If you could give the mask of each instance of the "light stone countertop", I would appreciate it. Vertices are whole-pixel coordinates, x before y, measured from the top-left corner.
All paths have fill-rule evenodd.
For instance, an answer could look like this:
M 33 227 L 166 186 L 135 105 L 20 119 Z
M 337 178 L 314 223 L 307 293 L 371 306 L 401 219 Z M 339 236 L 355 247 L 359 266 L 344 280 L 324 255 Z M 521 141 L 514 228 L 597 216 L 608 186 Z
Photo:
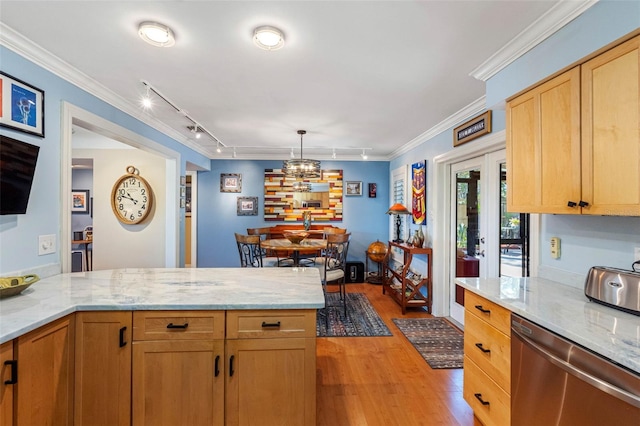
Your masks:
M 485 279 L 473 278 L 455 278 L 457 284 L 517 314 L 607 358 L 640 374 L 640 316 L 624 312 L 591 301 L 584 295 L 584 290 L 541 278 L 516 278 L 502 277 Z
M 118 310 L 235 310 L 258 309 L 316 309 L 324 307 L 324 298 L 318 268 L 200 268 L 180 269 L 160 268 L 122 269 L 60 274 L 38 281 L 18 295 L 0 300 L 0 344 L 10 340 L 75 311 Z

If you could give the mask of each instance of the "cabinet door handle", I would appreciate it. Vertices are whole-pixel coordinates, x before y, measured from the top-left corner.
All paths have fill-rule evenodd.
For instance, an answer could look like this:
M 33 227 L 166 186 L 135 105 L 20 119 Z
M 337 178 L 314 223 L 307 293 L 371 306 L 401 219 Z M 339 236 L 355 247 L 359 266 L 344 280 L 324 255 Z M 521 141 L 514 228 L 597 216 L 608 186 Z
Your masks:
M 475 346 L 479 348 L 483 353 L 489 353 L 492 351 L 489 349 L 484 348 L 482 343 L 475 343 Z
M 7 385 L 12 384 L 16 384 L 18 381 L 18 379 L 17 360 L 6 360 L 3 365 L 10 365 L 11 367 L 11 378 L 3 382 Z
M 214 377 L 218 377 L 220 372 L 219 367 L 220 356 L 219 355 L 215 357 L 214 372 Z
M 229 376 L 232 377 L 234 373 L 234 365 L 233 367 L 234 361 L 234 355 L 232 355 L 230 356 L 229 367 Z
M 487 309 L 484 309 L 482 305 L 475 305 L 475 308 L 481 311 L 482 313 L 489 314 L 491 311 Z
M 567 206 L 570 207 L 576 207 L 577 205 L 577 203 L 573 201 L 568 201 Z
M 127 342 L 125 340 L 125 333 L 127 329 L 127 327 L 125 326 L 119 329 L 119 347 L 123 347 L 126 346 Z
M 262 323 L 262 327 L 264 328 L 275 327 L 280 327 L 281 323 L 282 322 L 278 321 L 274 323 L 267 323 L 263 321 Z
M 475 393 L 474 395 L 481 403 L 481 404 L 486 406 L 490 405 L 490 402 L 488 401 L 484 401 L 482 398 L 482 394 L 480 393 Z
M 169 323 L 167 326 L 167 329 L 185 329 L 188 327 L 188 323 L 187 323 L 180 325 L 174 325 L 173 323 Z
M 590 204 L 589 203 L 582 200 L 577 204 L 581 207 L 586 207 Z

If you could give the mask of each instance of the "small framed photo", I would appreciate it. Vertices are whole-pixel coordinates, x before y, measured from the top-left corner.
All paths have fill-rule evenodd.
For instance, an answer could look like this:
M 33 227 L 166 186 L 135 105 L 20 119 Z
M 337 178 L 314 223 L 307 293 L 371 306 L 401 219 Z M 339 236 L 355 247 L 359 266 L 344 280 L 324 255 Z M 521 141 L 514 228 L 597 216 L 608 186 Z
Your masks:
M 186 202 L 185 198 L 180 198 L 180 208 L 185 208 L 186 206 Z
M 360 181 L 347 181 L 346 184 L 346 195 L 349 196 L 361 196 L 362 194 L 362 182 Z
M 377 184 L 375 183 L 369 183 L 368 186 L 369 198 L 376 198 L 377 194 Z
M 72 200 L 71 208 L 72 214 L 89 214 L 90 203 L 89 190 L 78 190 L 74 189 L 71 194 Z
M 41 137 L 44 137 L 44 91 L 32 86 L 25 82 L 0 71 L 0 126 L 3 126 Z
M 220 192 L 226 192 L 237 193 L 241 192 L 242 186 L 242 179 L 241 174 L 220 174 Z
M 186 176 L 180 176 L 180 184 L 181 186 L 185 186 L 186 184 Z
M 237 216 L 254 216 L 258 215 L 258 197 L 238 197 L 237 202 Z
M 186 188 L 185 186 L 181 186 L 180 189 L 180 197 L 185 198 L 186 196 Z

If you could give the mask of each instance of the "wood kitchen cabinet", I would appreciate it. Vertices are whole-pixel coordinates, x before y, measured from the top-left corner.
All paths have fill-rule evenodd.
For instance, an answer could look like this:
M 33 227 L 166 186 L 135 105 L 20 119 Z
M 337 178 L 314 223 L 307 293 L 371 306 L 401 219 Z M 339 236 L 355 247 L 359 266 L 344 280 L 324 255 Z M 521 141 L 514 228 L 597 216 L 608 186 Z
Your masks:
M 638 131 L 640 124 L 640 36 L 636 36 L 509 100 L 506 111 L 508 173 L 507 178 L 507 210 L 513 212 L 640 216 L 640 135 Z
M 13 340 L 0 345 L 0 426 L 13 426 L 13 396 L 15 381 L 17 373 L 16 369 L 17 365 L 13 352 Z
M 126 426 L 131 424 L 131 355 L 132 313 L 128 311 L 93 311 L 76 313 L 75 358 L 75 388 L 74 419 L 76 425 Z
M 17 344 L 18 376 L 18 381 L 15 385 L 14 396 L 16 400 L 14 404 L 14 424 L 20 426 L 73 425 L 73 416 L 74 356 L 74 315 L 69 315 L 17 338 L 13 344 Z
M 227 316 L 227 333 L 226 352 L 227 362 L 226 389 L 226 422 L 228 426 L 255 424 L 257 420 L 260 425 L 315 425 L 316 413 L 316 310 L 284 310 L 282 311 L 228 311 Z
M 133 425 L 171 426 L 181 424 L 193 426 L 204 425 L 224 425 L 224 353 L 225 311 L 136 311 L 133 315 L 133 394 L 132 413 Z
M 464 370 L 463 391 L 463 397 L 472 408 L 476 417 L 486 426 L 510 425 L 511 352 L 510 329 L 510 311 L 503 308 L 481 297 L 470 291 L 466 291 L 465 298 Z

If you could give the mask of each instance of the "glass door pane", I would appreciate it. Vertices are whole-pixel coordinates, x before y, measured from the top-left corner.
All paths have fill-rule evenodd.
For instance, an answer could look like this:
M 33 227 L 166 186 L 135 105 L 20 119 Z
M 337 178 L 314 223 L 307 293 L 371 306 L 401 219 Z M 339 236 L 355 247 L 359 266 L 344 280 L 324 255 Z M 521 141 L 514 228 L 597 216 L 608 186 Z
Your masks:
M 480 277 L 480 261 L 478 257 L 484 254 L 480 247 L 480 237 L 481 223 L 480 219 L 481 179 L 481 173 L 479 169 L 473 169 L 455 173 L 456 184 L 456 277 Z
M 500 258 L 500 276 L 519 277 L 525 277 L 529 276 L 529 214 L 506 212 L 506 195 L 507 191 L 506 177 L 507 171 L 505 162 L 500 165 L 500 250 L 499 254 Z

